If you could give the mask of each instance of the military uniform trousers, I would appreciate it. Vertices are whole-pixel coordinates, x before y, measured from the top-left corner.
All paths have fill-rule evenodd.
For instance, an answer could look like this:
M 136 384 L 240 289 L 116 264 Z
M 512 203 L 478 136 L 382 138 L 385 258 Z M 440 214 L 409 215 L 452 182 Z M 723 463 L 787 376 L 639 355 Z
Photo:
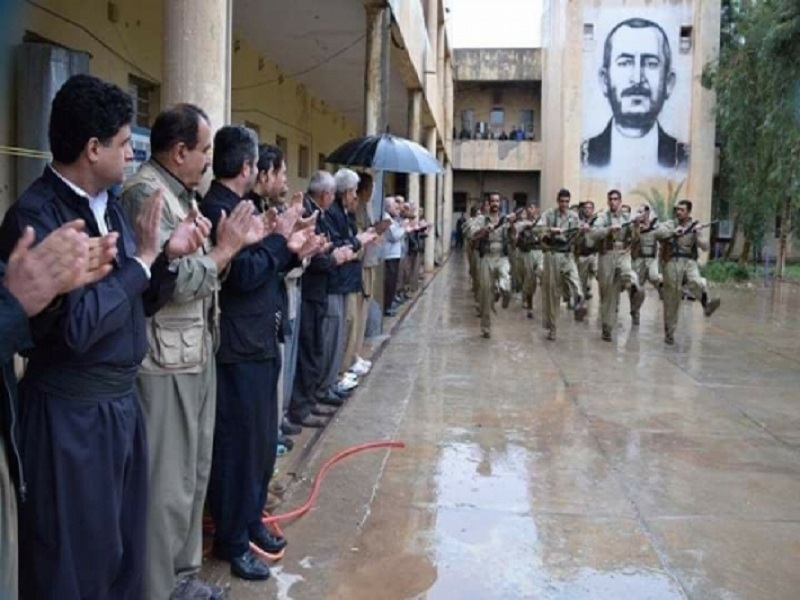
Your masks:
M 16 491 L 9 470 L 7 447 L 4 439 L 0 435 L 0 508 L 0 560 L 0 599 L 17 600 L 18 594 L 18 536 Z
M 669 337 L 673 336 L 677 326 L 683 288 L 684 284 L 695 297 L 702 298 L 707 292 L 707 281 L 701 277 L 697 262 L 690 258 L 674 258 L 666 263 L 661 264 L 664 286 L 663 290 L 664 294 L 663 304 L 664 308 L 664 322 L 665 334 Z
M 479 266 L 480 272 L 480 294 L 481 328 L 484 332 L 489 331 L 491 326 L 491 312 L 494 302 L 495 293 L 510 294 L 511 290 L 510 265 L 507 257 L 499 253 L 488 252 L 485 256 L 481 257 Z
M 632 260 L 632 268 L 643 289 L 646 282 L 650 282 L 657 290 L 661 287 L 662 279 L 659 269 L 658 261 L 654 258 L 645 258 L 641 257 Z M 638 302 L 632 293 L 631 296 L 631 313 L 638 315 L 644 300 L 644 295 L 640 295 L 640 299 Z
M 556 331 L 561 295 L 567 289 L 570 296 L 577 302 L 583 302 L 583 294 L 581 290 L 577 267 L 574 257 L 571 252 L 565 252 L 545 251 L 543 263 L 543 277 L 542 312 L 544 329 Z
M 169 598 L 178 576 L 198 572 L 202 564 L 202 514 L 210 474 L 213 446 L 216 403 L 216 366 L 213 357 L 213 346 L 210 338 L 206 340 L 208 361 L 201 373 L 169 374 L 139 373 L 136 384 L 147 430 L 149 487 L 148 512 L 146 531 L 145 598 Z
M 208 497 L 215 528 L 214 541 L 215 550 L 221 557 L 229 559 L 248 551 L 250 535 L 260 530 L 263 507 L 266 502 L 267 490 L 276 460 L 278 421 L 277 388 L 281 360 L 277 357 L 266 360 L 217 365 L 218 395 L 212 468 Z
M 480 257 L 478 251 L 472 247 L 472 242 L 468 246 L 469 270 L 471 281 L 471 287 L 474 298 L 479 302 L 480 296 L 480 278 L 479 273 Z
M 597 277 L 598 261 L 598 256 L 596 253 L 586 256 L 581 256 L 577 257 L 577 264 L 581 287 L 581 288 L 585 296 L 591 294 L 592 279 Z
M 141 600 L 145 557 L 145 537 L 148 499 L 147 446 L 143 416 L 134 388 L 133 372 L 128 391 L 91 392 L 75 397 L 71 391 L 40 387 L 23 379 L 20 385 L 22 460 L 27 486 L 27 500 L 19 505 L 20 598 L 35 600 Z
M 536 291 L 538 283 L 541 282 L 543 270 L 544 256 L 542 250 L 532 250 L 528 251 L 518 251 L 519 262 L 521 266 L 522 293 L 525 298 L 531 297 L 532 298 Z
M 622 250 L 613 250 L 599 256 L 598 263 L 598 277 L 601 305 L 601 322 L 604 330 L 612 330 L 616 324 L 620 294 L 622 289 L 629 289 L 633 286 L 639 287 L 638 279 L 632 268 L 630 252 Z

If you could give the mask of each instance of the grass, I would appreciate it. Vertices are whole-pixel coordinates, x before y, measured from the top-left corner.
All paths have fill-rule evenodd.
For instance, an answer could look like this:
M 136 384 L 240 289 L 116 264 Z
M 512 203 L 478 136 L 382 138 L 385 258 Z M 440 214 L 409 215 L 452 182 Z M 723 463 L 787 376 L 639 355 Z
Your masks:
M 701 267 L 701 275 L 710 281 L 719 282 L 744 282 L 752 280 L 763 280 L 765 275 L 765 268 L 763 264 L 756 265 L 752 264 L 741 265 L 736 261 L 713 260 Z M 784 280 L 800 282 L 800 264 L 786 264 L 784 272 Z M 773 279 L 775 272 L 775 263 L 769 265 L 768 277 Z

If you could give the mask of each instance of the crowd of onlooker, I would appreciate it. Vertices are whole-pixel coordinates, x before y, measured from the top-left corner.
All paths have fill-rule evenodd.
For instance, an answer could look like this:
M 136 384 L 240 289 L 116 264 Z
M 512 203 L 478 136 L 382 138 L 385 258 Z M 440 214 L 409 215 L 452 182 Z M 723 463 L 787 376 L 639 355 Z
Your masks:
M 209 510 L 214 526 L 214 555 L 230 563 L 233 575 L 257 581 L 270 576 L 262 555 L 279 553 L 288 542 L 261 517 L 278 454 L 291 450 L 293 437 L 305 428 L 322 428 L 372 367 L 364 355 L 366 331 L 380 332 L 382 316 L 392 316 L 418 289 L 428 227 L 416 205 L 397 195 L 376 203 L 371 175 L 347 169 L 314 172 L 304 193 L 288 194 L 286 158 L 278 147 L 261 143 L 250 128 L 213 124 L 201 106 L 179 104 L 161 112 L 151 128 L 151 157 L 123 183 L 124 166 L 131 161 L 132 100 L 122 89 L 92 76 L 71 77 L 53 99 L 49 130 L 52 161 L 9 210 L 0 229 L 3 384 L 0 397 L 0 598 L 222 598 L 225 591 L 201 580 L 203 511 Z M 18 383 L 11 363 L 17 353 L 28 363 Z M 214 178 L 203 197 L 198 193 L 210 168 Z

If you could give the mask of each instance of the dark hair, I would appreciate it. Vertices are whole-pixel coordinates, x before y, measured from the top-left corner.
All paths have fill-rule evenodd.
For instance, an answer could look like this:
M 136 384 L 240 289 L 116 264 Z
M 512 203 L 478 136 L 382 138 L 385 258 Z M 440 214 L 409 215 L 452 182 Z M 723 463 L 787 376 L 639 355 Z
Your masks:
M 486 194 L 486 201 L 490 201 L 492 196 L 498 196 L 499 201 L 502 201 L 502 198 L 499 192 L 495 191 L 493 191 Z
M 201 119 L 210 124 L 208 116 L 201 108 L 195 105 L 186 103 L 180 103 L 167 109 L 159 114 L 154 123 L 150 134 L 151 152 L 155 154 L 168 151 L 178 144 L 183 142 L 189 150 L 194 150 L 198 144 L 199 124 Z
M 579 206 L 582 208 L 586 207 L 587 205 L 591 205 L 594 209 L 594 202 L 591 200 L 586 200 L 579 204 Z
M 607 198 L 610 199 L 612 195 L 618 195 L 621 201 L 622 196 L 621 192 L 619 190 L 615 189 L 610 189 L 607 194 Z
M 635 29 L 654 28 L 662 35 L 662 48 L 665 59 L 665 72 L 669 73 L 671 68 L 671 50 L 667 36 L 661 26 L 654 22 L 646 19 L 638 18 L 631 18 L 617 24 L 610 32 L 606 38 L 604 47 L 603 62 L 603 68 L 607 70 L 610 67 L 612 47 L 612 37 L 621 27 L 629 27 Z
M 239 175 L 245 162 L 255 165 L 257 159 L 258 147 L 258 140 L 254 131 L 244 126 L 224 126 L 217 131 L 214 138 L 213 168 L 214 176 L 219 179 L 233 179 Z
M 108 145 L 113 137 L 125 126 L 131 123 L 133 116 L 133 107 L 131 97 L 117 86 L 90 75 L 74 75 L 57 92 L 52 102 L 48 133 L 51 152 L 55 161 L 65 164 L 72 164 L 77 161 L 90 139 L 96 138 L 104 145 Z
M 359 194 L 368 189 L 373 185 L 373 179 L 371 175 L 367 173 L 359 173 L 359 181 L 357 186 L 356 193 Z
M 282 168 L 284 161 L 283 151 L 277 146 L 268 144 L 262 144 L 258 146 L 258 156 L 257 167 L 259 171 L 264 171 L 268 172 L 271 169 L 278 171 Z
M 693 205 L 691 201 L 687 199 L 683 199 L 676 203 L 676 206 L 681 205 L 685 206 L 687 210 L 688 214 L 692 212 Z
M 470 215 L 471 217 L 475 217 L 477 214 L 479 210 L 479 206 L 475 205 L 474 205 L 470 207 Z
M 559 190 L 557 195 L 557 199 L 564 198 L 571 198 L 571 194 L 569 190 L 565 188 L 563 188 Z

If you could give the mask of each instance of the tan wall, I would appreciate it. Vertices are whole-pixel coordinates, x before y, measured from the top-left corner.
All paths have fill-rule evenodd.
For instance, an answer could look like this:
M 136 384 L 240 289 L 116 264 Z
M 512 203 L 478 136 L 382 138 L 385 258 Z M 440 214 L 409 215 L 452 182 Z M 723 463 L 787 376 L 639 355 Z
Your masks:
M 163 25 L 161 0 L 140 0 L 136 2 L 119 2 L 119 20 L 114 24 L 107 19 L 106 3 L 83 0 L 40 0 L 43 6 L 64 18 L 59 18 L 29 4 L 9 36 L 11 45 L 20 44 L 26 30 L 71 49 L 87 52 L 91 55 L 90 72 L 127 89 L 129 74 L 158 83 L 162 79 Z M 309 174 L 317 169 L 319 153 L 327 154 L 338 144 L 355 135 L 358 128 L 288 77 L 282 82 L 232 94 L 232 120 L 236 123 L 250 122 L 259 126 L 262 141 L 274 143 L 276 134 L 286 138 L 289 146 L 288 157 L 291 189 L 305 189 L 308 180 L 298 176 L 298 154 L 301 143 L 309 148 Z M 279 69 L 266 58 L 259 72 L 259 57 L 245 41 L 240 41 L 238 52 L 234 52 L 232 62 L 232 87 L 264 80 L 264 71 L 277 79 Z M 14 126 L 15 88 L 10 71 L 1 74 L 7 83 L 0 92 L 0 109 L 5 117 L 0 128 L 0 145 L 15 145 Z M 26 159 L 0 156 L 0 211 L 4 211 L 17 195 L 14 183 L 16 161 Z M 361 100 L 360 92 L 354 90 L 354 102 Z M 77 25 L 68 23 L 64 19 L 74 21 Z
M 525 141 L 465 140 L 455 140 L 453 146 L 453 162 L 454 168 L 462 170 L 513 171 L 539 171 L 542 167 L 542 146 L 541 142 Z
M 457 84 L 454 101 L 454 125 L 458 134 L 461 130 L 461 111 L 467 109 L 475 109 L 475 122 L 482 121 L 489 122 L 490 111 L 496 106 L 503 107 L 505 114 L 505 129 L 508 134 L 514 126 L 519 126 L 521 121 L 521 111 L 534 109 L 534 137 L 538 140 L 542 140 L 542 87 L 537 84 L 528 84 L 516 86 L 479 84 L 470 82 Z M 501 96 L 501 102 L 495 105 L 495 89 Z
M 491 191 L 495 191 L 499 193 L 511 203 L 515 193 L 527 193 L 529 203 L 539 204 L 540 198 L 540 172 L 513 173 L 508 172 L 454 171 L 453 194 L 467 193 L 468 207 L 481 201 L 482 195 Z
M 457 80 L 462 81 L 484 81 L 488 82 L 507 81 L 542 81 L 542 53 L 540 48 L 528 49 L 459 49 L 455 51 L 455 59 L 457 63 Z
M 250 123 L 258 126 L 261 142 L 274 144 L 278 135 L 288 140 L 288 154 L 287 158 L 290 190 L 304 190 L 308 182 L 308 177 L 300 177 L 298 170 L 300 145 L 309 148 L 309 177 L 318 168 L 318 154 L 327 155 L 337 146 L 348 139 L 356 136 L 359 128 L 334 111 L 324 102 L 313 94 L 304 86 L 288 78 L 280 82 L 278 66 L 264 58 L 259 70 L 259 54 L 244 40 L 239 40 L 239 50 L 234 52 L 232 63 L 232 121 L 239 124 Z M 264 86 L 238 89 L 266 80 L 279 80 Z

